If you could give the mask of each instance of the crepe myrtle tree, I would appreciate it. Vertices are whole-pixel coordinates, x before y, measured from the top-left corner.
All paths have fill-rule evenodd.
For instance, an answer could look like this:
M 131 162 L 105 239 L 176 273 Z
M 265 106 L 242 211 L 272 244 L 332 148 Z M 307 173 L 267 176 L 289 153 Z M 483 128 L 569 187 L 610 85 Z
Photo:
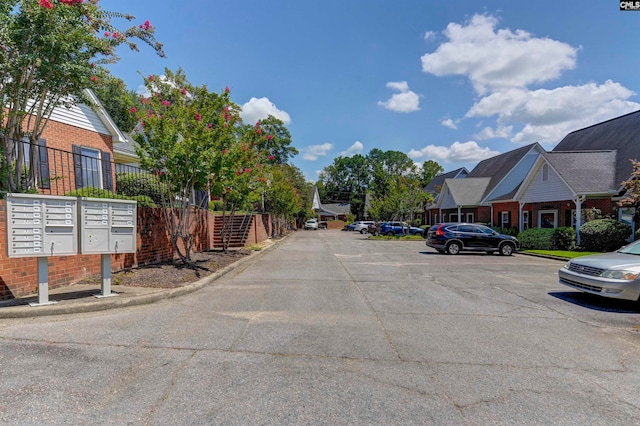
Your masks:
M 133 134 L 141 167 L 154 172 L 160 184 L 167 188 L 162 201 L 164 205 L 163 214 L 174 251 L 184 263 L 191 263 L 191 254 L 195 240 L 195 230 L 202 217 L 194 208 L 205 207 L 206 197 L 192 197 L 196 191 L 209 191 L 212 184 L 219 186 L 225 181 L 225 187 L 233 188 L 242 176 L 231 182 L 229 165 L 225 158 L 230 152 L 240 150 L 237 135 L 239 122 L 239 107 L 230 101 L 230 93 L 228 88 L 219 93 L 210 92 L 205 85 L 196 86 L 188 82 L 182 69 L 176 72 L 166 69 L 163 76 L 151 75 L 143 79 L 149 95 L 141 98 L 141 108 L 131 108 L 139 123 Z
M 253 125 L 240 125 L 235 128 L 235 138 L 227 139 L 220 149 L 213 172 L 210 177 L 210 186 L 212 195 L 219 197 L 223 202 L 223 216 L 222 239 L 224 252 L 228 249 L 232 234 L 232 225 L 233 219 L 239 209 L 246 209 L 253 210 L 253 205 L 261 202 L 260 198 L 267 188 L 271 174 L 271 167 L 276 161 L 276 157 L 272 152 L 270 143 L 274 138 L 272 134 L 265 132 L 260 121 Z M 226 110 L 223 114 L 229 114 Z
M 30 165 L 36 163 L 38 142 L 55 107 L 70 107 L 80 102 L 91 103 L 83 95 L 84 90 L 98 84 L 108 72 L 106 65 L 117 62 L 116 49 L 123 44 L 134 50 L 138 50 L 138 41 L 151 46 L 160 56 L 164 56 L 161 43 L 156 41 L 154 35 L 155 29 L 148 20 L 140 23 L 131 24 L 136 18 L 128 14 L 104 10 L 95 0 L 1 0 L 0 5 L 0 98 L 4 103 L 4 108 L 0 108 L 0 136 L 5 175 L 0 181 L 0 186 L 7 184 L 6 190 L 13 192 L 36 190 L 37 168 L 24 169 L 26 151 L 23 144 L 17 141 L 29 140 Z

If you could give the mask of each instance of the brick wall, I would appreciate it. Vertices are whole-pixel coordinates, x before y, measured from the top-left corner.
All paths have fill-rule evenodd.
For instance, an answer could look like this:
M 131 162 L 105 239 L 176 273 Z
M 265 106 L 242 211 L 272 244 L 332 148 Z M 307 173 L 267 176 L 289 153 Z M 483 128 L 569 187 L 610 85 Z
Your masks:
M 111 254 L 112 271 L 115 272 L 137 266 L 156 263 L 172 259 L 174 255 L 161 210 L 148 208 L 138 208 L 137 217 L 138 232 L 136 253 Z M 35 294 L 38 282 L 36 257 L 16 258 L 8 258 L 6 220 L 6 203 L 3 199 L 0 203 L 0 300 L 24 297 Z M 92 275 L 100 274 L 101 255 L 82 255 L 50 257 L 48 261 L 49 269 L 48 283 L 50 289 L 66 286 Z M 194 245 L 194 252 L 212 249 L 211 224 L 215 217 L 211 212 L 199 211 L 200 219 L 195 231 L 196 239 Z M 255 244 L 269 238 L 271 222 L 269 215 L 255 215 L 247 244 Z
M 49 168 L 51 183 L 51 193 L 62 195 L 71 190 L 75 189 L 75 172 L 72 157 L 66 153 L 71 153 L 73 144 L 81 146 L 109 152 L 113 162 L 113 144 L 111 135 L 104 135 L 88 130 L 54 121 L 49 121 L 44 131 L 42 136 L 46 141 L 46 147 L 66 151 L 62 152 L 49 151 Z M 112 169 L 112 180 L 115 186 L 115 170 Z

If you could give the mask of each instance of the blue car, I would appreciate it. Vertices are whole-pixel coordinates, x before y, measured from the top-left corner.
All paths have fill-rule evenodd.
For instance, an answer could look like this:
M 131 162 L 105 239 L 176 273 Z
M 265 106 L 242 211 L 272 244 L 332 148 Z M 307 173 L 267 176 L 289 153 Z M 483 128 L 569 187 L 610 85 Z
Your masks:
M 409 226 L 406 222 L 384 222 L 380 224 L 379 231 L 380 235 L 390 236 L 401 235 L 418 235 L 424 237 L 424 231 L 422 228 L 414 227 Z

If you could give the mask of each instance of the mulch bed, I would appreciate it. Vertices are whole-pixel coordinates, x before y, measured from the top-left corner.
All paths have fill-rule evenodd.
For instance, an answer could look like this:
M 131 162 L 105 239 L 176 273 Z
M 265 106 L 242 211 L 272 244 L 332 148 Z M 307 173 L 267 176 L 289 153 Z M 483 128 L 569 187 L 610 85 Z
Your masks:
M 116 285 L 161 288 L 178 288 L 199 280 L 249 255 L 251 251 L 244 249 L 225 252 L 221 251 L 209 251 L 198 253 L 192 253 L 193 265 L 185 265 L 179 260 L 157 264 L 147 265 L 112 274 L 112 284 Z M 88 282 L 97 278 L 94 278 L 82 281 Z

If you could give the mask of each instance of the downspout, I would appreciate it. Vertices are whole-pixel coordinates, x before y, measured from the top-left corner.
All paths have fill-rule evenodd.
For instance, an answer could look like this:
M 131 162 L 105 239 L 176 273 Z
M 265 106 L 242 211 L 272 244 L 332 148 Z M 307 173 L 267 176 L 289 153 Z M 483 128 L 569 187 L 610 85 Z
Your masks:
M 579 246 L 581 241 L 580 237 L 581 217 L 581 206 L 584 201 L 585 201 L 586 197 L 586 195 L 578 195 L 574 201 L 576 208 L 576 245 L 578 245 Z

